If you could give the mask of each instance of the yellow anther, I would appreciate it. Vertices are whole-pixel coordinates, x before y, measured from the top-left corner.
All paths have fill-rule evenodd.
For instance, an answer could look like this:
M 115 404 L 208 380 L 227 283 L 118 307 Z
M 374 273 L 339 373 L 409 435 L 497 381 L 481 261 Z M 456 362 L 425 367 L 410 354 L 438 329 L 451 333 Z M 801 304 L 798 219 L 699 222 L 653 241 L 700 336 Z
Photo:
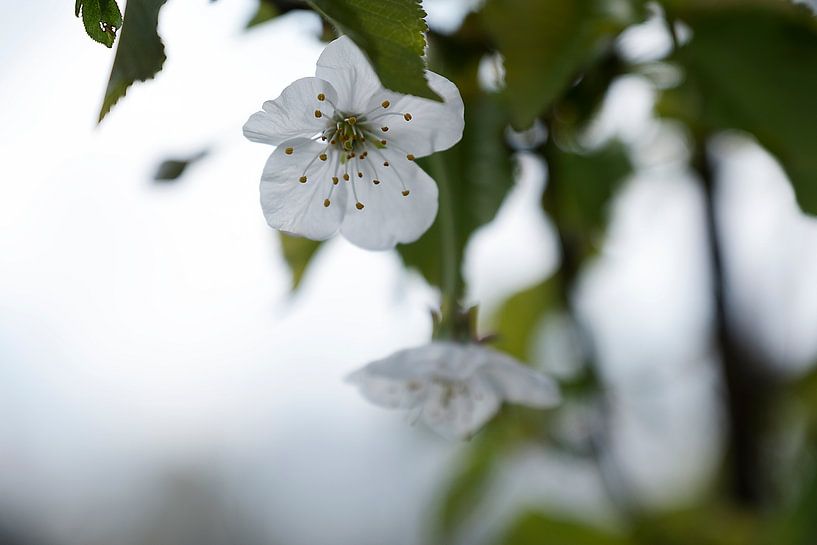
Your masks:
M 390 106 L 390 102 L 388 100 L 384 100 L 381 104 L 381 105 L 383 108 L 387 108 Z
M 317 119 L 318 118 L 322 117 L 322 112 L 319 110 L 315 110 L 314 115 Z
M 412 154 L 407 154 L 407 156 L 406 156 L 409 161 L 413 161 L 415 160 L 415 156 Z
M 350 178 L 348 173 L 344 173 L 343 175 L 343 179 L 346 181 L 349 181 Z
M 320 101 L 324 101 L 325 99 L 326 98 L 324 93 L 320 93 L 317 95 L 317 99 Z
M 380 140 L 380 144 L 384 146 L 388 143 L 387 142 L 385 139 L 381 139 L 383 140 Z
M 323 203 L 324 207 L 329 207 L 331 203 L 330 199 L 326 198 Z
M 332 182 L 335 186 L 336 185 L 339 183 L 339 180 L 337 176 L 333 176 L 332 178 Z
M 410 193 L 410 191 L 408 190 L 403 190 L 402 193 L 403 196 L 408 196 Z
M 306 183 L 307 181 L 307 177 L 305 176 L 301 176 L 299 180 L 301 184 L 302 183 Z
M 389 127 L 387 126 L 385 126 L 381 128 L 382 133 L 383 132 L 387 132 L 389 129 Z
M 285 154 L 290 155 L 292 155 L 294 151 L 295 150 L 291 147 L 287 147 L 285 150 Z
M 359 202 L 357 202 L 356 205 L 355 205 L 358 210 L 362 210 L 364 207 L 363 203 Z
M 325 154 L 319 154 L 321 155 L 319 157 L 321 161 L 326 161 L 327 159 L 327 155 Z
M 404 114 L 404 118 L 406 121 L 410 121 L 412 119 L 412 115 L 410 113 L 406 113 Z

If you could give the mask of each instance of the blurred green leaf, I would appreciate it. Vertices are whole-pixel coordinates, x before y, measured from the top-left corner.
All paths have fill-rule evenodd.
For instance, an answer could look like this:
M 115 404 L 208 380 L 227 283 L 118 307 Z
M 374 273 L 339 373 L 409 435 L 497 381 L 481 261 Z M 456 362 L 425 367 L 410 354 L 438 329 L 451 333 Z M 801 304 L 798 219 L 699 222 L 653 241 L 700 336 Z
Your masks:
M 176 158 L 164 160 L 158 167 L 154 176 L 154 180 L 163 182 L 177 180 L 191 164 L 203 158 L 207 155 L 207 151 L 204 150 L 187 158 L 183 159 Z
M 553 103 L 580 75 L 585 68 L 611 44 L 613 38 L 626 26 L 637 19 L 636 2 L 610 2 L 603 0 L 489 0 L 483 9 L 484 24 L 505 59 L 506 77 L 506 94 L 516 128 L 527 128 L 538 115 L 550 108 Z
M 703 502 L 685 509 L 647 515 L 640 519 L 634 531 L 639 543 L 658 543 L 665 545 L 757 545 L 765 543 L 765 534 L 762 523 L 763 519 L 752 515 L 750 511 L 740 510 L 727 504 L 705 500 Z M 786 542 L 774 542 L 767 545 L 782 545 Z
M 539 513 L 527 513 L 518 518 L 507 533 L 504 538 L 496 543 L 503 545 L 626 545 L 634 543 L 631 539 L 626 536 L 618 534 L 595 527 L 583 522 L 560 519 Z
M 681 87 L 668 93 L 661 106 L 662 112 L 682 119 L 697 131 L 736 129 L 751 133 L 767 149 L 779 159 L 791 180 L 800 206 L 806 213 L 817 214 L 817 154 L 814 147 L 817 140 L 817 20 L 807 7 L 774 0 L 755 0 L 751 2 L 708 2 L 692 1 L 667 1 L 669 11 L 690 26 L 693 38 L 676 53 L 675 60 L 685 68 L 686 78 Z
M 289 235 L 279 231 L 281 245 L 283 256 L 292 271 L 292 289 L 294 290 L 298 288 L 308 266 L 312 258 L 320 247 L 322 242 Z
M 789 545 L 812 545 L 817 543 L 817 495 L 817 460 L 813 458 L 814 446 L 814 437 L 808 440 L 812 455 L 805 468 L 799 467 L 801 479 L 799 492 L 790 509 L 785 512 L 776 526 L 774 534 L 767 542 L 771 545 L 782 543 Z
M 166 58 L 163 44 L 157 32 L 158 14 L 166 0 L 130 0 L 126 5 L 123 28 L 99 116 L 100 122 L 120 98 L 126 94 L 128 88 L 136 81 L 143 81 L 153 78 L 161 69 Z
M 425 78 L 425 68 L 423 57 L 426 43 L 424 34 L 427 29 L 424 12 L 418 0 L 310 0 L 311 5 L 334 23 L 366 52 L 384 86 L 395 91 L 435 100 L 441 100 L 429 87 Z
M 438 512 L 437 526 L 435 530 L 437 534 L 437 541 L 441 543 L 449 543 L 457 530 L 475 510 L 487 487 L 491 471 L 500 451 L 501 442 L 497 442 L 492 427 L 483 431 L 473 442 L 469 449 L 464 452 L 464 456 L 455 474 L 443 496 L 442 502 Z
M 75 7 L 75 15 L 79 17 L 81 13 L 84 26 L 87 33 L 91 38 L 109 48 L 113 45 L 116 35 L 117 30 L 122 27 L 123 22 L 121 13 L 117 3 L 113 0 L 76 0 Z
M 538 327 L 547 313 L 553 310 L 559 299 L 552 282 L 548 280 L 517 293 L 507 300 L 497 313 L 494 321 L 497 334 L 497 338 L 495 344 L 497 348 L 523 361 L 529 361 L 532 343 L 538 331 Z
M 278 16 L 279 12 L 274 5 L 263 0 L 260 0 L 256 11 L 252 18 L 247 23 L 246 28 L 251 28 L 268 21 Z
M 618 141 L 612 141 L 603 147 L 595 150 L 585 151 L 568 151 L 560 150 L 553 159 L 557 164 L 553 166 L 559 173 L 562 183 L 553 206 L 559 208 L 559 221 L 562 228 L 578 233 L 583 233 L 589 238 L 600 236 L 606 224 L 609 201 L 623 180 L 631 173 L 633 168 L 626 147 Z

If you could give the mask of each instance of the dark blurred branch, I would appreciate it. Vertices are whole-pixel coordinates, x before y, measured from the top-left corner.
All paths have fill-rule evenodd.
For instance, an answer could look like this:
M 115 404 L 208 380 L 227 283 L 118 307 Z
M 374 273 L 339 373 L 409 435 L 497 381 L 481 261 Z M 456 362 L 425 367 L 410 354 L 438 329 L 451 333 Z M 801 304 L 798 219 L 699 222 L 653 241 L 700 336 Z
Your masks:
M 751 349 L 751 343 L 742 340 L 730 323 L 728 311 L 728 282 L 725 270 L 722 242 L 717 219 L 717 210 L 715 178 L 710 157 L 707 152 L 705 138 L 699 138 L 693 159 L 693 166 L 699 175 L 704 191 L 707 241 L 711 266 L 711 282 L 714 307 L 714 343 L 720 359 L 729 431 L 727 453 L 730 474 L 729 479 L 730 492 L 734 500 L 741 505 L 752 508 L 760 507 L 768 498 L 764 497 L 764 473 L 762 465 L 760 436 L 763 426 L 763 418 L 767 410 L 773 383 L 766 371 L 770 368 L 769 362 L 762 361 L 761 351 Z

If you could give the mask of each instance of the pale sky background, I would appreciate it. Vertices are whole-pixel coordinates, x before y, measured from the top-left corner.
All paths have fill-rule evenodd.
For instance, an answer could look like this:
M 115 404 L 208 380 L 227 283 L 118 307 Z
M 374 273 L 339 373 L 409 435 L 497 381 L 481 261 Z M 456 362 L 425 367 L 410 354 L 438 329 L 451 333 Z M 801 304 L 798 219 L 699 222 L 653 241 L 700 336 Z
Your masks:
M 240 130 L 247 117 L 296 78 L 311 75 L 323 44 L 317 41 L 318 19 L 310 14 L 293 14 L 245 33 L 241 29 L 255 8 L 254 0 L 172 0 L 159 20 L 169 59 L 154 82 L 135 86 L 99 127 L 94 124 L 114 53 L 88 39 L 66 0 L 2 1 L 5 15 L 0 22 L 0 451 L 0 520 L 65 544 L 138 543 L 171 504 L 193 522 L 170 531 L 177 543 L 207 543 L 236 526 L 268 543 L 322 545 L 418 545 L 462 448 L 405 422 L 401 415 L 369 406 L 341 379 L 352 369 L 395 350 L 428 341 L 435 294 L 416 274 L 404 272 L 395 253 L 368 253 L 337 239 L 323 247 L 296 296 L 288 294 L 289 274 L 258 205 L 258 180 L 270 148 L 245 141 Z M 684 152 L 683 134 L 649 116 L 654 91 L 644 78 L 630 77 L 617 82 L 591 139 L 617 136 L 632 144 L 640 169 L 614 203 L 615 217 L 602 258 L 588 270 L 576 301 L 586 322 L 594 329 L 610 383 L 619 458 L 636 492 L 653 501 L 671 505 L 697 490 L 718 458 L 717 376 L 707 350 L 708 305 L 700 194 L 677 160 Z M 816 227 L 799 214 L 782 173 L 770 157 L 745 140 L 730 136 L 717 144 L 726 155 L 724 224 L 737 305 L 761 321 L 745 321 L 763 345 L 796 372 L 813 358 L 817 342 Z M 522 156 L 522 176 L 495 222 L 477 234 L 466 258 L 471 300 L 491 310 L 507 295 L 544 277 L 555 265 L 551 227 L 535 206 L 546 171 L 534 158 Z M 497 474 L 462 543 L 480 544 L 525 504 L 605 519 L 608 513 L 595 472 L 581 464 L 534 446 L 513 456 Z M 659 27 L 647 25 L 623 38 L 621 47 L 631 57 L 658 58 L 668 45 Z M 206 147 L 212 151 L 176 183 L 161 185 L 150 181 L 157 164 L 168 156 L 190 154 Z M 461 3 L 442 0 L 428 5 L 432 26 L 452 29 L 462 15 Z

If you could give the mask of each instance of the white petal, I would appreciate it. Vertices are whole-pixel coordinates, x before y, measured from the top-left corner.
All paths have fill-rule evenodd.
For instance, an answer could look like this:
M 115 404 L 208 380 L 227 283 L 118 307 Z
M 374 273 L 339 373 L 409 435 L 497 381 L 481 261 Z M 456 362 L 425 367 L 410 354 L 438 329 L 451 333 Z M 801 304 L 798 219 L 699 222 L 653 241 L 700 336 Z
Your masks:
M 485 352 L 489 362 L 477 370 L 477 375 L 491 382 L 499 395 L 506 401 L 537 408 L 545 408 L 557 405 L 560 401 L 560 396 L 558 384 L 543 374 L 521 364 L 514 359 L 504 354 L 486 347 L 479 348 Z
M 388 142 L 392 142 L 409 153 L 419 157 L 450 148 L 462 138 L 464 123 L 464 105 L 457 87 L 450 81 L 442 76 L 430 71 L 426 71 L 430 87 L 444 99 L 442 103 L 427 99 L 386 91 L 375 96 L 364 110 L 373 113 L 366 117 L 366 122 L 373 128 L 388 127 L 388 131 L 382 134 Z M 388 108 L 383 108 L 381 104 L 385 97 L 390 103 Z M 410 121 L 403 116 L 407 113 L 411 115 Z
M 244 135 L 252 141 L 275 145 L 287 140 L 298 137 L 310 137 L 325 129 L 335 110 L 331 104 L 337 104 L 337 93 L 330 83 L 315 77 L 309 77 L 297 80 L 288 86 L 279 97 L 263 104 L 263 110 L 252 115 L 243 127 Z M 324 94 L 326 98 L 323 102 L 318 100 L 318 94 Z M 315 115 L 316 110 L 320 110 L 322 114 L 320 118 Z
M 393 248 L 397 243 L 408 243 L 417 240 L 433 224 L 438 208 L 438 190 L 435 181 L 413 162 L 402 156 L 372 149 L 365 160 L 351 160 L 350 171 L 351 178 L 346 217 L 341 227 L 342 234 L 353 244 L 369 250 L 384 250 Z M 383 162 L 388 159 L 390 167 L 383 166 Z M 362 172 L 364 177 L 358 177 L 357 172 Z M 358 208 L 357 201 L 363 205 L 362 209 Z M 379 185 L 372 180 L 379 180 Z
M 347 377 L 347 381 L 357 386 L 360 392 L 367 400 L 376 405 L 387 408 L 396 409 L 412 409 L 419 406 L 426 394 L 427 383 L 420 381 L 406 381 L 383 377 L 364 368 L 353 373 Z
M 327 45 L 317 62 L 316 76 L 330 82 L 338 92 L 339 98 L 335 104 L 339 109 L 348 114 L 361 114 L 366 112 L 365 108 L 373 96 L 380 96 L 384 94 L 384 90 L 380 81 L 365 55 L 349 37 L 342 36 Z
M 433 342 L 419 347 L 401 350 L 392 354 L 387 357 L 368 364 L 360 371 L 365 371 L 371 375 L 400 381 L 440 379 L 450 381 L 464 381 L 470 379 L 481 362 L 468 357 L 468 345 L 450 342 Z
M 335 174 L 333 156 L 322 162 L 317 156 L 327 148 L 324 144 L 301 138 L 284 142 L 276 148 L 266 164 L 261 182 L 261 205 L 268 224 L 272 227 L 286 232 L 316 240 L 324 240 L 336 234 L 345 213 L 346 189 L 342 183 L 334 187 L 331 178 Z M 331 206 L 324 206 L 325 198 L 330 198 Z M 307 183 L 300 183 L 299 178 L 306 175 Z M 294 150 L 290 156 L 286 152 L 290 147 Z
M 437 384 L 432 384 L 423 407 L 422 417 L 425 423 L 440 435 L 452 439 L 464 439 L 469 437 L 487 422 L 498 411 L 500 404 L 499 398 L 489 385 L 479 380 L 471 380 L 466 382 L 458 383 L 448 387 Z

